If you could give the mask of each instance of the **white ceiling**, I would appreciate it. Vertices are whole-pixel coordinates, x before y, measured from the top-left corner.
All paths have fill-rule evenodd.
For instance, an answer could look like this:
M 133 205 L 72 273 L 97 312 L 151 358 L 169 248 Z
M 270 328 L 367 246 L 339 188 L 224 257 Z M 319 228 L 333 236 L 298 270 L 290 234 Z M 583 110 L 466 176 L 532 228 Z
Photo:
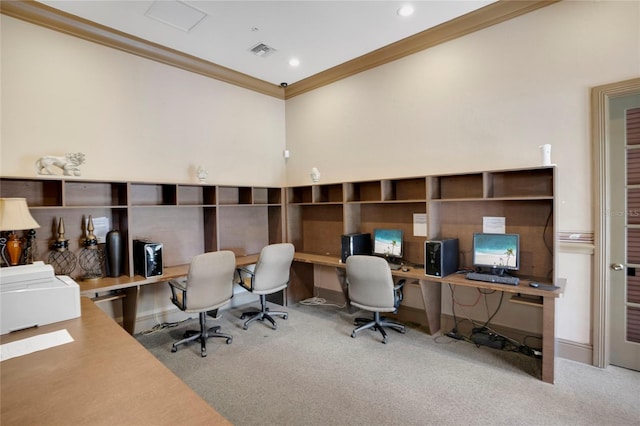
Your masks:
M 163 0 L 157 2 L 144 0 L 109 0 L 57 1 L 45 0 L 39 2 L 68 13 L 234 70 L 274 84 L 294 83 L 387 45 L 490 4 L 494 0 L 481 0 L 333 1 L 292 0 L 278 1 L 246 1 L 242 0 L 228 1 L 195 0 L 187 1 Z M 276 50 L 270 55 L 256 56 L 249 50 L 261 42 Z M 400 17 L 396 11 L 404 4 L 411 4 L 416 11 L 409 17 Z M 291 58 L 296 58 L 301 62 L 296 68 L 288 64 Z

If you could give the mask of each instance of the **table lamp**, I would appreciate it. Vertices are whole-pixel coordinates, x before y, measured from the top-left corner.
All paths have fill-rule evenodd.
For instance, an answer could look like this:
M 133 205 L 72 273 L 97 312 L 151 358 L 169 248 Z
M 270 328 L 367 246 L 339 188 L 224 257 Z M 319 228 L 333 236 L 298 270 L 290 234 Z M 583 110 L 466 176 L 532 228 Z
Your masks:
M 8 231 L 8 236 L 4 248 L 9 257 L 8 262 L 12 266 L 18 265 L 21 257 L 23 246 L 23 239 L 18 237 L 14 231 L 39 228 L 39 225 L 30 214 L 25 198 L 0 198 L 0 231 Z

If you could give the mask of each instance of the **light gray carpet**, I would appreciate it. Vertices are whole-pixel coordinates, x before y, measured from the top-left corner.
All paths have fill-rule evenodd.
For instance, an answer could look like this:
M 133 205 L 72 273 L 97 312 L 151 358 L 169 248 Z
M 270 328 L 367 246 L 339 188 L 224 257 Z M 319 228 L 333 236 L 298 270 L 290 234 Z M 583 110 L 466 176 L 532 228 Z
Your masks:
M 405 335 L 389 330 L 389 344 L 381 344 L 378 332 L 364 331 L 354 339 L 350 337 L 355 316 L 360 316 L 335 307 L 294 305 L 287 308 L 289 320 L 278 320 L 278 329 L 274 331 L 264 323 L 256 322 L 245 331 L 238 315 L 249 306 L 225 311 L 220 320 L 209 319 L 209 326 L 222 325 L 222 331 L 234 335 L 233 343 L 227 345 L 224 339 L 209 339 L 207 358 L 199 357 L 199 343 L 181 346 L 177 353 L 170 352 L 172 342 L 181 338 L 185 328 L 198 328 L 197 319 L 150 335 L 136 335 L 137 339 L 162 362 L 223 415 L 236 425 L 280 424 L 285 425 L 521 425 L 640 425 L 640 373 L 615 367 L 601 369 L 559 358 L 556 362 L 556 385 L 550 385 L 539 380 L 539 361 L 514 353 L 506 353 L 439 336 L 429 336 L 419 329 L 409 328 Z

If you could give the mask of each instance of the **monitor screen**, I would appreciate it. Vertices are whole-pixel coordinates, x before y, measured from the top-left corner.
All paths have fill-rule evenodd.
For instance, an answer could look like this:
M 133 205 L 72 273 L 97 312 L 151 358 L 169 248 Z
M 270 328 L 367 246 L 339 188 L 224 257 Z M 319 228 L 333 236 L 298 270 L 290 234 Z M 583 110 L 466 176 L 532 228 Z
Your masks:
M 402 230 L 396 229 L 375 229 L 373 235 L 373 254 L 380 256 L 398 258 L 402 258 L 403 252 L 403 234 Z
M 500 274 L 505 270 L 519 270 L 519 235 L 515 234 L 501 234 L 475 233 L 473 239 L 473 263 L 476 268 L 489 269 Z

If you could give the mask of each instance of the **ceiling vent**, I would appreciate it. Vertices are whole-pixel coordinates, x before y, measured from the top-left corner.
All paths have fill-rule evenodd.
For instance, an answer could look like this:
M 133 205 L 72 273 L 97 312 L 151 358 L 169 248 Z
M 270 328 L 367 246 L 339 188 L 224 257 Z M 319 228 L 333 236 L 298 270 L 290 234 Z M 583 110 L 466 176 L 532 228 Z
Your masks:
M 262 57 L 267 57 L 271 55 L 277 51 L 277 50 L 263 43 L 260 43 L 250 48 L 249 51 L 253 53 L 255 56 Z

